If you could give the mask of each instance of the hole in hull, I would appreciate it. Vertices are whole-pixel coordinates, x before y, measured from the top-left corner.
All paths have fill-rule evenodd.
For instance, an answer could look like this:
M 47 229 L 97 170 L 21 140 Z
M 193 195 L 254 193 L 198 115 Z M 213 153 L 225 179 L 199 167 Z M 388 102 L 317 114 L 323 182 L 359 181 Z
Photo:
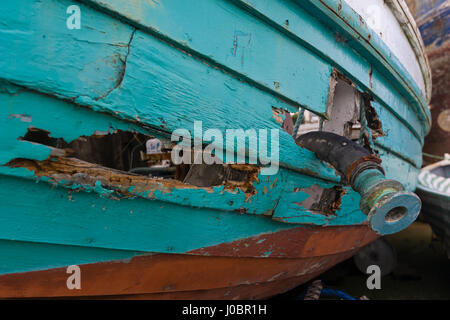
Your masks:
M 99 174 L 99 179 L 109 172 L 113 175 L 117 174 L 121 176 L 120 181 L 125 175 L 129 177 L 136 176 L 142 176 L 170 181 L 176 180 L 184 184 L 197 187 L 209 187 L 225 185 L 226 188 L 238 188 L 246 193 L 252 194 L 256 192 L 252 183 L 258 179 L 259 167 L 255 165 L 237 164 L 218 164 L 210 165 L 182 164 L 176 165 L 172 163 L 171 154 L 173 143 L 160 140 L 154 137 L 140 133 L 117 130 L 112 132 L 97 132 L 90 136 L 82 136 L 68 143 L 64 139 L 51 137 L 51 132 L 31 126 L 21 140 L 41 144 L 53 148 L 52 152 L 53 158 L 41 162 L 24 159 L 17 159 L 8 165 L 13 166 L 19 166 L 25 164 L 34 170 L 37 166 L 43 169 L 40 175 L 45 176 L 45 171 L 53 175 L 61 173 L 74 176 L 78 174 L 89 176 L 89 182 Z M 56 160 L 60 165 L 51 166 L 52 160 Z M 90 170 L 85 170 L 88 166 Z

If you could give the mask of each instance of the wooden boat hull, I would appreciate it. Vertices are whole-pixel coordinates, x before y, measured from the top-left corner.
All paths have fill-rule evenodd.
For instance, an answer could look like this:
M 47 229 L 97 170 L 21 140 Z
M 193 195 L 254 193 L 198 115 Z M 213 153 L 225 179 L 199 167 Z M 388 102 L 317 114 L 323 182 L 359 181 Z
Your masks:
M 265 298 L 297 286 L 351 255 L 377 237 L 359 205 L 362 196 L 348 185 L 332 166 L 318 159 L 311 151 L 297 145 L 286 121 L 290 114 L 305 109 L 320 117 L 324 128 L 340 130 L 354 120 L 359 142 L 382 160 L 386 178 L 399 181 L 409 191 L 414 190 L 422 161 L 420 152 L 431 122 L 428 108 L 429 72 L 412 24 L 398 23 L 404 15 L 400 0 L 376 1 L 384 10 L 400 17 L 390 19 L 392 30 L 406 45 L 405 50 L 396 51 L 394 42 L 374 31 L 347 2 L 331 0 L 278 1 L 266 2 L 207 0 L 194 7 L 185 0 L 162 1 L 77 0 L 81 16 L 80 30 L 73 26 L 73 0 L 21 0 L 0 5 L 0 40 L 9 50 L 0 50 L 0 267 L 0 298 L 60 297 L 161 298 Z M 279 134 L 278 170 L 270 175 L 262 174 L 264 163 L 217 166 L 235 173 L 237 178 L 203 185 L 186 182 L 179 167 L 173 180 L 133 174 L 133 157 L 141 139 L 157 138 L 171 144 L 170 134 L 181 128 L 195 136 L 195 121 L 202 121 L 203 127 L 225 133 L 229 129 L 272 129 Z M 68 289 L 67 266 L 80 266 L 81 289 Z M 350 120 L 334 116 L 350 113 Z

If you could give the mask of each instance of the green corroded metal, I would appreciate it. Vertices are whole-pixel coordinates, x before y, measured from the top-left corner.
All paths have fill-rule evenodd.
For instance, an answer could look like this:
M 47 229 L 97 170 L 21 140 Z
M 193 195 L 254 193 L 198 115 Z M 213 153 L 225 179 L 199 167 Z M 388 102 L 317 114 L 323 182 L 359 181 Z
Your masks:
M 420 212 L 421 206 L 421 202 L 417 195 L 413 193 L 405 191 L 403 185 L 396 180 L 386 179 L 383 173 L 376 169 L 368 169 L 359 174 L 354 183 L 353 187 L 361 196 L 360 206 L 362 211 L 368 215 L 371 228 L 378 233 L 383 235 L 395 233 L 402 230 L 415 221 Z

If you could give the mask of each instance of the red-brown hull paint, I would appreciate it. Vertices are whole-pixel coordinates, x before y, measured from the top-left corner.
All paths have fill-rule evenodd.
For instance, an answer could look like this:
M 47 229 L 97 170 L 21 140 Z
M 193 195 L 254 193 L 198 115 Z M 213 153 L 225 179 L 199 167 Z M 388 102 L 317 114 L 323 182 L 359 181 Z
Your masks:
M 60 298 L 69 297 L 139 299 L 260 299 L 269 297 L 286 291 L 308 281 L 338 263 L 352 256 L 361 247 L 376 239 L 376 235 L 364 226 L 340 228 L 314 228 L 308 229 L 296 228 L 297 235 L 291 230 L 281 232 L 273 242 L 267 237 L 259 244 L 266 243 L 264 251 L 273 245 L 275 257 L 243 257 L 243 247 L 248 248 L 240 241 L 202 249 L 202 254 L 158 254 L 138 256 L 128 261 L 114 261 L 81 265 L 81 289 L 68 289 L 66 283 L 69 276 L 66 272 L 66 268 L 58 268 L 46 270 L 12 274 L 0 276 L 0 298 Z M 237 250 L 234 256 L 230 254 L 234 246 Z M 281 248 L 287 257 L 281 257 Z M 282 245 L 292 241 L 293 245 Z M 256 248 L 255 256 L 260 256 Z
M 313 227 L 311 226 L 285 230 L 269 234 L 265 234 L 218 245 L 190 251 L 190 253 L 212 256 L 251 257 L 304 258 L 322 256 L 344 252 L 360 247 L 364 243 L 368 243 L 376 239 L 377 235 L 370 229 L 366 226 L 323 227 Z
M 229 287 L 205 290 L 186 291 L 182 291 L 162 293 L 114 296 L 105 296 L 89 297 L 89 299 L 130 300 L 241 300 L 249 300 L 266 299 L 286 292 L 299 286 L 320 275 L 324 271 L 322 271 L 301 276 L 289 278 L 262 283 L 255 283 L 247 285 L 241 285 L 233 287 Z M 342 257 L 344 261 L 346 257 Z

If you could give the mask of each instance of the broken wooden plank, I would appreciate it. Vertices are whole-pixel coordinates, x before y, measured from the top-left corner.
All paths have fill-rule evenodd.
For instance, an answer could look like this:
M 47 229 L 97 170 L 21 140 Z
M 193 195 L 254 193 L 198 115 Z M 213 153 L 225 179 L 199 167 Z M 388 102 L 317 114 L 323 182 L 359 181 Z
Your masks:
M 198 208 L 160 201 L 151 201 L 141 198 L 115 200 L 99 196 L 94 192 L 78 192 L 56 185 L 3 175 L 0 181 L 0 195 L 3 200 L 0 204 L 0 239 L 20 241 L 28 241 L 78 246 L 154 252 L 181 253 L 191 250 L 265 233 L 275 232 L 293 227 L 260 216 L 221 211 L 216 209 Z M 42 212 L 41 208 L 49 208 Z

